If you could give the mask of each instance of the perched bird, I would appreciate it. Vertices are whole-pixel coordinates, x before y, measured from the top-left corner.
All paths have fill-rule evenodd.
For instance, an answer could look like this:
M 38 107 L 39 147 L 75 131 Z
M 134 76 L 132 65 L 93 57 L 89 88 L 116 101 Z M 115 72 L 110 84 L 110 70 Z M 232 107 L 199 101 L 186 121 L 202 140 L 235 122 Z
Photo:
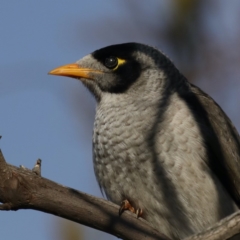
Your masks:
M 137 43 L 127 43 L 105 47 L 96 51 L 73 64 L 69 64 L 52 70 L 49 74 L 78 78 L 92 92 L 97 101 L 96 114 L 93 133 L 93 157 L 95 174 L 101 188 L 105 193 L 108 199 L 121 206 L 120 211 L 128 209 L 136 213 L 146 219 L 152 227 L 173 239 L 180 239 L 202 231 L 238 209 L 240 205 L 240 138 L 231 121 L 213 99 L 197 87 L 190 83 L 186 79 L 166 56 L 155 48 Z

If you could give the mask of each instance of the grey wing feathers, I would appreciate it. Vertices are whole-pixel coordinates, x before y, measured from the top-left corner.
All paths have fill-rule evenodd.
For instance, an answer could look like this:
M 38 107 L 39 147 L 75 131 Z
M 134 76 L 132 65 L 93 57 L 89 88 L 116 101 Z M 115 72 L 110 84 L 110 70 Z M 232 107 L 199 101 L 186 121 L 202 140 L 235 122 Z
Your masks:
M 196 96 L 200 104 L 202 105 L 206 112 L 208 124 L 210 122 L 212 134 L 206 140 L 209 147 L 208 151 L 211 157 L 208 163 L 211 169 L 217 176 L 236 203 L 240 208 L 240 139 L 239 135 L 231 121 L 223 111 L 220 107 L 212 98 L 195 86 L 191 84 L 191 91 L 196 94 Z

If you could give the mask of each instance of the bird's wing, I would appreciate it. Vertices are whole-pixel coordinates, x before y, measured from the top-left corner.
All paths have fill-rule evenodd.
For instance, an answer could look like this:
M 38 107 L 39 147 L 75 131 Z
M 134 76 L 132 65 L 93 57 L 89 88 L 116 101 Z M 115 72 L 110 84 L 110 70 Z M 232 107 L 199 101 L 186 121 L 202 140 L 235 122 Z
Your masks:
M 209 96 L 201 90 L 195 86 L 191 84 L 191 90 L 196 98 L 195 100 L 202 110 L 200 113 L 203 116 L 197 116 L 202 119 L 204 114 L 204 126 L 199 126 L 204 136 L 206 143 L 208 154 L 208 164 L 211 169 L 217 176 L 226 189 L 235 201 L 239 208 L 240 206 L 240 138 L 238 133 L 231 121 L 217 103 Z

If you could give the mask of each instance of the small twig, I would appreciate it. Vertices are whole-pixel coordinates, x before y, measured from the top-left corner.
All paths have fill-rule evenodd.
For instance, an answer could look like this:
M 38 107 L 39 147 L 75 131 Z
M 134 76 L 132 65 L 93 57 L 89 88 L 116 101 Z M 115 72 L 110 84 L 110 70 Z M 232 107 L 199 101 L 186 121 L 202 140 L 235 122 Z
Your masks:
M 41 176 L 41 159 L 38 159 L 36 162 L 36 163 L 33 169 L 31 170 L 34 172 L 38 175 Z

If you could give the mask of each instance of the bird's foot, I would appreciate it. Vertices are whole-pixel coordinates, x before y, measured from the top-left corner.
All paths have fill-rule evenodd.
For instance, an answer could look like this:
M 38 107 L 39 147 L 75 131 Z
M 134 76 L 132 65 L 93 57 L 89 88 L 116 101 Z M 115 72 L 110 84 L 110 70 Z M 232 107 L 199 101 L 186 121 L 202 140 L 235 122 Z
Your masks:
M 126 210 L 128 210 L 132 212 L 133 213 L 135 213 L 135 210 L 127 199 L 126 199 L 122 201 L 121 204 L 120 208 L 119 209 L 119 215 L 120 215 Z
M 126 198 L 125 200 L 123 200 L 119 209 L 119 215 L 120 215 L 126 210 L 128 210 L 137 215 L 137 218 L 141 217 L 143 213 L 142 209 L 141 208 L 137 208 L 135 211 L 135 209 Z

